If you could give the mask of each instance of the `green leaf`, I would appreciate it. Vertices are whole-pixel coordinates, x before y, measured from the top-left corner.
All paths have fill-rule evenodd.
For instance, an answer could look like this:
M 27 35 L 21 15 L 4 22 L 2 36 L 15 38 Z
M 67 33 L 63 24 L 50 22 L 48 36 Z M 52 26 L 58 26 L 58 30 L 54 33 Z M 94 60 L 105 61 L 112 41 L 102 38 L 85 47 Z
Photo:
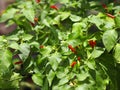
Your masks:
M 115 47 L 115 49 L 114 56 L 117 62 L 120 63 L 120 44 L 117 44 Z
M 65 85 L 67 84 L 59 86 L 57 85 L 52 87 L 52 90 L 74 90 L 74 87 L 72 87 L 69 85 Z
M 60 24 L 60 20 L 61 16 L 59 15 L 58 15 L 53 19 L 52 23 L 53 25 L 57 24 L 58 26 Z
M 88 76 L 89 78 L 89 74 L 87 73 L 79 73 L 81 74 L 77 74 L 77 77 L 79 81 L 84 81 Z
M 49 56 L 51 51 L 52 51 L 52 47 L 48 46 L 46 46 L 46 47 L 40 50 L 40 53 L 45 56 Z
M 48 73 L 47 77 L 49 84 L 50 87 L 55 76 L 55 72 L 52 70 L 50 70 L 49 75 Z
M 55 70 L 59 67 L 58 66 L 61 61 L 61 55 L 59 53 L 56 53 L 52 54 L 49 58 L 50 65 L 51 65 L 53 69 L 54 70 Z
M 95 70 L 95 66 L 96 68 L 94 59 L 92 60 L 87 61 L 86 60 L 85 65 L 87 65 L 90 69 Z
M 19 49 L 22 54 L 20 54 L 20 56 L 24 61 L 27 57 L 28 58 L 30 51 L 30 46 L 26 43 L 22 43 L 21 45 L 20 43 L 20 48 Z
M 48 13 L 46 10 L 43 10 L 41 13 L 41 21 L 43 21 L 46 17 Z
M 0 19 L 0 22 L 4 22 L 10 19 L 12 19 L 18 10 L 14 8 L 10 8 L 12 9 L 9 9 L 4 13 Z
M 120 27 L 120 17 L 116 16 L 115 19 L 115 23 L 117 27 Z
M 19 73 L 13 73 L 10 79 L 12 82 L 11 82 L 13 87 L 18 88 L 19 88 L 19 82 L 22 78 L 22 75 L 21 77 Z
M 101 17 L 95 16 L 90 16 L 89 18 L 89 22 L 95 24 L 101 31 L 101 27 L 99 26 L 103 25 L 103 21 L 104 23 L 103 19 L 99 18 Z
M 66 19 L 70 16 L 70 12 L 61 12 L 60 14 L 61 18 L 61 22 L 62 21 Z
M 103 54 L 105 50 L 106 49 L 102 48 L 96 47 L 93 51 L 91 57 L 96 58 L 97 58 Z
M 75 90 L 90 90 L 88 89 L 89 87 L 87 83 L 83 84 L 82 84 L 78 86 L 77 86 Z
M 63 67 L 59 67 L 56 72 L 56 74 L 57 78 L 61 79 L 65 77 L 69 71 L 68 68 L 63 69 L 65 68 Z M 64 73 L 63 74 L 63 72 L 64 72 Z
M 18 43 L 14 42 L 10 42 L 10 45 L 7 47 L 11 47 L 10 48 L 18 50 L 19 48 L 19 47 Z
M 34 11 L 33 7 L 32 2 L 28 1 L 24 3 L 24 7 L 22 11 L 24 16 L 30 21 L 34 23 L 35 12 Z
M 74 23 L 72 27 L 72 32 L 69 37 L 72 39 L 75 38 L 80 37 L 78 36 L 82 35 L 81 23 Z
M 28 45 L 33 46 L 34 46 L 38 49 L 39 49 L 39 45 L 40 46 L 38 42 L 32 41 L 34 42 L 32 42 Z
M 17 35 L 11 35 L 7 37 L 7 41 L 8 40 L 18 41 L 19 39 Z
M 32 35 L 28 34 L 24 34 L 22 37 L 24 41 L 28 41 L 32 39 L 34 37 Z
M 43 84 L 43 75 L 41 73 L 37 73 L 32 76 L 32 81 L 33 79 L 34 83 L 40 86 L 44 85 Z
M 111 50 L 115 45 L 116 44 L 118 35 L 116 31 L 114 30 L 109 30 L 104 33 L 102 38 L 103 42 L 104 45 L 108 52 L 112 51 Z
M 62 3 L 69 3 L 71 1 L 67 0 L 57 0 L 60 1 Z
M 104 21 L 105 24 L 103 29 L 106 30 L 110 30 L 114 28 L 115 26 L 115 24 L 114 19 L 110 18 L 111 17 L 106 17 L 106 19 Z
M 23 13 L 26 18 L 30 21 L 34 23 L 34 15 L 35 17 L 34 12 L 32 9 L 25 9 L 24 11 L 23 9 Z
M 12 60 L 11 62 L 12 58 L 12 54 L 9 50 L 5 49 L 4 50 L 0 50 L 0 64 L 1 64 L 8 68 L 11 64 Z
M 60 80 L 58 84 L 58 85 L 62 85 L 68 83 L 69 81 L 68 77 L 65 77 L 61 79 Z
M 50 25 L 47 19 L 45 19 L 41 22 L 44 22 L 42 23 L 48 27 L 50 27 Z
M 73 14 L 71 15 L 70 16 L 71 21 L 76 22 L 81 20 L 82 18 L 80 16 L 74 15 Z

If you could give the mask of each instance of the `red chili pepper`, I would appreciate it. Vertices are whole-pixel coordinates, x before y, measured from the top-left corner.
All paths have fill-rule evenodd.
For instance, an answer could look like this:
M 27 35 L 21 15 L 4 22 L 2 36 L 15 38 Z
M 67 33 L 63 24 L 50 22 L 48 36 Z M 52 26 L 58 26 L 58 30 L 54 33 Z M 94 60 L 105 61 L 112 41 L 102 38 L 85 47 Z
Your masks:
M 73 48 L 70 50 L 74 53 L 76 53 L 76 50 Z
M 78 57 L 77 60 L 80 61 L 81 59 L 81 57 Z
M 107 9 L 107 6 L 104 4 L 102 4 L 103 8 L 106 9 Z
M 113 18 L 114 20 L 115 16 L 114 15 L 107 13 L 107 16 Z
M 38 22 L 38 18 L 35 17 L 34 20 L 34 22 Z
M 58 7 L 56 5 L 52 5 L 52 6 L 49 7 L 56 10 L 58 10 Z
M 44 46 L 42 45 L 40 45 L 40 48 L 44 48 Z
M 35 0 L 36 2 L 37 3 L 38 3 L 42 0 Z
M 71 63 L 71 67 L 73 68 L 77 63 L 76 61 L 75 61 Z
M 13 63 L 17 65 L 19 64 L 22 64 L 24 62 L 20 60 L 20 61 Z
M 59 9 L 63 6 L 65 5 L 63 4 L 58 2 L 56 3 L 55 4 L 50 6 L 50 8 L 58 10 Z
M 91 41 L 90 39 L 89 44 L 93 49 L 95 47 L 96 43 L 96 41 L 92 40 Z
M 69 50 L 70 49 L 73 48 L 72 45 L 68 45 Z
M 34 27 L 35 27 L 35 23 L 30 22 L 30 24 Z
M 72 45 L 68 45 L 68 47 L 73 53 L 77 53 L 76 52 L 75 48 L 72 47 Z

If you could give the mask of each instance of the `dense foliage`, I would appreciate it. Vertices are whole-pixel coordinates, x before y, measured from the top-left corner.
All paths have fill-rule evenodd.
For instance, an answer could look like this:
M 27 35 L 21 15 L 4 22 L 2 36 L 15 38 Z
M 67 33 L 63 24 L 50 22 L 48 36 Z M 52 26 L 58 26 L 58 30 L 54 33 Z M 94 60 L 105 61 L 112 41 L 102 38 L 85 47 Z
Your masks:
M 119 76 L 120 74 L 120 40 L 120 9 L 119 2 L 114 0 L 109 1 L 91 0 L 17 0 L 14 4 L 10 5 L 4 13 L 0 16 L 0 22 L 6 22 L 8 26 L 14 23 L 17 24 L 17 29 L 12 33 L 8 35 L 4 35 L 0 36 L 0 88 L 3 89 L 13 90 L 14 87 L 15 90 L 19 89 L 19 82 L 29 75 L 31 75 L 32 79 L 35 83 L 41 87 L 41 90 L 119 90 L 120 88 L 119 84 L 120 80 Z

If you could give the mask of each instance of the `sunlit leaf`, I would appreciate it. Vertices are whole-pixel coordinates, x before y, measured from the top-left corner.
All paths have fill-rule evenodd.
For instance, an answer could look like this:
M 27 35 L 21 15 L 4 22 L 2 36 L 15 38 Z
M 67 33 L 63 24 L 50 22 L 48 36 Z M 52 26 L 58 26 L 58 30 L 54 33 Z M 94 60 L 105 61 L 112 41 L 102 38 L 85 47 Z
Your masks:
M 51 70 L 47 76 L 47 77 L 48 80 L 50 87 L 55 76 L 55 72 Z
M 74 22 L 80 21 L 82 18 L 80 16 L 74 15 L 70 15 L 70 19 Z
M 115 46 L 117 38 L 118 38 L 118 35 L 116 31 L 114 30 L 110 30 L 106 31 L 103 35 L 103 39 L 102 37 L 103 43 L 108 52 L 110 52 L 113 47 Z
M 95 48 L 93 51 L 91 56 L 94 58 L 97 58 L 103 54 L 105 50 L 104 48 Z
M 52 54 L 49 58 L 50 65 L 51 65 L 54 70 L 56 70 L 57 69 L 59 64 L 61 61 L 61 55 L 58 53 L 54 53 L 56 54 Z
M 117 44 L 115 47 L 115 49 L 114 56 L 117 62 L 120 63 L 120 44 Z
M 34 37 L 32 35 L 28 34 L 24 34 L 23 36 L 23 40 L 26 41 L 30 40 Z
M 2 64 L 6 67 L 8 68 L 11 64 L 12 63 L 11 59 L 12 61 L 12 54 L 9 50 L 5 49 L 6 50 L 0 50 L 0 64 Z
M 60 14 L 61 18 L 61 22 L 62 21 L 66 19 L 70 16 L 70 13 L 68 12 L 61 12 Z
M 38 74 L 34 74 L 32 77 L 32 79 L 37 85 L 42 86 L 43 84 L 43 77 L 41 73 L 36 73 Z
M 20 48 L 19 49 L 22 54 L 20 54 L 20 57 L 24 60 L 29 56 L 30 50 L 30 46 L 26 43 L 22 43 L 21 45 L 20 43 Z
M 115 20 L 116 26 L 119 27 L 120 27 L 120 17 L 116 17 Z
M 34 23 L 35 12 L 34 11 L 32 4 L 33 3 L 29 1 L 24 4 L 24 9 L 22 11 L 24 16 L 30 21 Z
M 10 8 L 12 9 L 9 9 L 4 13 L 0 19 L 0 22 L 4 22 L 10 19 L 14 18 L 15 15 L 18 10 L 14 8 Z

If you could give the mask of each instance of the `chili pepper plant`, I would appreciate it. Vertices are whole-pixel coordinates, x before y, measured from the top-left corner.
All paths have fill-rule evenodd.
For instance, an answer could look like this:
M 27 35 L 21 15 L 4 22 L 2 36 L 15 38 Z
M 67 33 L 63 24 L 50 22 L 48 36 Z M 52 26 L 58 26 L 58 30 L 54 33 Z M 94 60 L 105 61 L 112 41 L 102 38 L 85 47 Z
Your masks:
M 119 82 L 120 84 L 120 5 L 118 1 L 115 2 L 111 0 L 105 0 L 104 2 L 99 0 L 16 0 L 15 4 L 10 5 L 0 17 L 0 22 L 6 22 L 7 26 L 14 24 L 18 25 L 15 31 L 7 35 L 1 35 L 0 38 L 0 86 L 1 90 L 8 89 L 14 90 L 19 90 L 19 84 L 23 79 L 29 75 L 31 75 L 33 82 L 41 88 L 41 90 L 120 90 Z

